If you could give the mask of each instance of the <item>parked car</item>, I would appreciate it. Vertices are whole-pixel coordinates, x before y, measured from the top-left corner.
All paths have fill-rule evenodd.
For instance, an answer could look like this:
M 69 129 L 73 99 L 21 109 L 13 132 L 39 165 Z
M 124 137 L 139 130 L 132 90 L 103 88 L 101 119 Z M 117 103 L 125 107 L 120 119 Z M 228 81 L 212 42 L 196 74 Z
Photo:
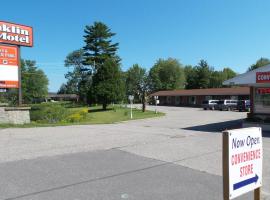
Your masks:
M 237 108 L 237 106 L 238 100 L 234 100 L 227 99 L 223 100 L 218 101 L 217 105 L 215 107 L 216 110 L 229 110 L 227 111 L 232 110 L 236 110 Z
M 218 103 L 218 100 L 206 100 L 202 102 L 202 108 L 205 110 L 209 109 L 210 110 L 214 110 L 214 106 Z
M 238 112 L 245 111 L 249 111 L 250 109 L 250 100 L 240 100 L 239 102 L 238 100 L 237 109 L 240 111 Z

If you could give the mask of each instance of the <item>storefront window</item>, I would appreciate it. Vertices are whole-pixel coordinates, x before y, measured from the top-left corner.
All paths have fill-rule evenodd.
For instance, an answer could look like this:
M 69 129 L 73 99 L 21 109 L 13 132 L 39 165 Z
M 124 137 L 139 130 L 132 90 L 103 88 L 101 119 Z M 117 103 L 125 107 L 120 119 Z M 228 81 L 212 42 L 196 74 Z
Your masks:
M 254 112 L 257 113 L 265 113 L 270 114 L 270 88 L 255 88 L 254 103 Z
M 180 97 L 178 96 L 176 96 L 175 103 L 177 105 L 181 104 L 180 103 Z

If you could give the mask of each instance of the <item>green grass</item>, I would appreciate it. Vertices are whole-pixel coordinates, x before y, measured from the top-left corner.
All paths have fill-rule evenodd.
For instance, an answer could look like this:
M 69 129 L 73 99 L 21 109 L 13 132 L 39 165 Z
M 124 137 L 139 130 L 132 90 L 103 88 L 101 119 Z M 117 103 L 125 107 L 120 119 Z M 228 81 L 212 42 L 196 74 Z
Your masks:
M 59 115 L 65 115 L 64 119 L 60 121 L 54 121 L 53 123 L 47 121 L 43 119 L 42 120 L 38 119 L 34 120 L 29 124 L 20 125 L 4 124 L 0 124 L 0 128 L 19 128 L 38 127 L 59 126 L 76 125 L 99 124 L 110 124 L 125 121 L 131 120 L 130 117 L 130 109 L 121 107 L 118 105 L 113 106 L 115 107 L 109 106 L 108 109 L 105 111 L 102 110 L 101 106 L 89 107 L 79 105 L 77 106 L 73 104 L 71 105 L 67 103 L 56 103 L 57 105 L 55 107 L 55 103 L 46 103 L 48 104 L 34 105 L 32 106 L 36 108 L 31 111 L 31 118 L 37 118 L 36 116 L 42 115 L 43 116 L 48 113 L 48 107 L 53 107 L 49 112 L 49 115 L 54 117 L 56 115 L 50 113 L 52 109 L 53 110 L 58 109 L 60 105 L 65 108 L 66 112 L 65 113 L 59 112 Z M 166 114 L 159 112 L 157 114 L 153 111 L 149 111 L 143 112 L 141 110 L 133 109 L 133 120 L 149 118 L 164 116 Z M 69 116 L 77 113 L 81 113 L 84 109 L 84 111 L 88 108 L 89 112 L 83 116 L 83 118 L 78 121 L 74 122 L 67 121 L 66 119 L 69 119 Z

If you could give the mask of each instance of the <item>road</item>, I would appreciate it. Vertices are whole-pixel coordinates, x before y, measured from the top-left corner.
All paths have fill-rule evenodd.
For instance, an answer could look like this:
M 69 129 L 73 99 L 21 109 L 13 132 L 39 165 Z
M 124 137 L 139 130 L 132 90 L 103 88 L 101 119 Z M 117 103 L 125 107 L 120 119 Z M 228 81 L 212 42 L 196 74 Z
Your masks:
M 96 200 L 137 199 L 144 200 L 157 199 L 164 200 L 185 199 L 189 200 L 196 199 L 222 199 L 221 154 L 221 131 L 225 128 L 238 128 L 241 120 L 247 114 L 236 112 L 204 111 L 197 108 L 165 107 L 158 107 L 159 111 L 166 112 L 166 117 L 132 121 L 108 125 L 95 125 L 15 129 L 0 129 L 0 200 L 15 199 L 70 199 L 77 200 L 92 199 Z M 263 199 L 270 199 L 270 171 L 267 167 L 270 163 L 270 137 L 266 134 L 263 140 L 264 146 L 264 162 Z M 237 199 L 252 199 L 252 193 Z

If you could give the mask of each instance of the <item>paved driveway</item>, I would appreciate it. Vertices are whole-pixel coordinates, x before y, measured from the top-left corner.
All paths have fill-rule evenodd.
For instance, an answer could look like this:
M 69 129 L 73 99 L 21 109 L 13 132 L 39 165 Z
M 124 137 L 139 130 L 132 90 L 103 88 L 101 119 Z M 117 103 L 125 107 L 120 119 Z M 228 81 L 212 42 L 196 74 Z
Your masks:
M 222 194 L 221 169 L 221 136 L 220 132 L 226 128 L 239 128 L 241 119 L 247 114 L 238 112 L 204 111 L 196 108 L 158 107 L 160 111 L 168 113 L 165 117 L 127 122 L 109 125 L 100 125 L 15 129 L 6 129 L 0 130 L 0 192 L 0 199 L 164 199 L 221 199 Z M 265 199 L 270 195 L 270 171 L 267 167 L 270 163 L 270 138 L 264 136 L 264 182 L 263 193 Z M 249 195 L 242 199 L 249 199 Z

